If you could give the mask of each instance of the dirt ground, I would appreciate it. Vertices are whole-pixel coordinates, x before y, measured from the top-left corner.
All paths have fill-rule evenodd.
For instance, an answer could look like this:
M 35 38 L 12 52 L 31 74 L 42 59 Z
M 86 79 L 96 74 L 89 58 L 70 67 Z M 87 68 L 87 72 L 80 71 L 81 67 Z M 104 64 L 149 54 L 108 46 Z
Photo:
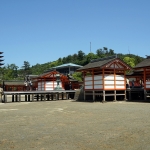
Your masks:
M 150 103 L 140 102 L 127 102 L 123 101 L 102 103 L 98 102 L 90 103 L 92 102 L 77 102 L 73 100 L 58 100 L 56 101 L 23 102 L 5 103 L 0 103 L 0 150 L 12 150 L 10 149 L 19 150 L 150 150 Z

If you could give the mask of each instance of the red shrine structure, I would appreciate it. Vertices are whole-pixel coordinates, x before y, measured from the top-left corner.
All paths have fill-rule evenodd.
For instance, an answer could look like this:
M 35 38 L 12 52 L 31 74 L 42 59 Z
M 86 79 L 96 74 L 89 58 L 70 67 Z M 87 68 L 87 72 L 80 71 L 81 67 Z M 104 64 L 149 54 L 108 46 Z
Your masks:
M 58 83 L 57 82 L 57 76 L 59 76 L 59 87 L 65 90 L 67 90 L 79 88 L 79 86 L 78 81 L 73 79 L 69 79 L 66 75 L 62 74 L 57 71 L 50 71 L 52 72 L 48 72 L 40 75 L 34 78 L 32 78 L 32 81 L 35 88 L 36 86 L 36 90 L 43 91 L 54 90 L 56 88 Z
M 140 88 L 144 96 L 144 99 L 147 99 L 147 95 L 148 97 L 150 94 L 150 56 L 146 56 L 148 57 L 134 67 L 133 70 L 133 72 L 131 73 L 126 75 L 127 77 L 130 81 L 131 92 L 136 90 L 137 91 L 141 92 L 140 91 Z M 132 83 L 133 81 L 134 83 L 134 87 L 131 86 L 133 86 Z M 138 96 L 138 93 L 137 94 Z
M 84 100 L 86 100 L 89 96 L 93 96 L 93 102 L 97 96 L 102 97 L 102 100 L 104 103 L 106 95 L 107 96 L 113 96 L 115 102 L 117 96 L 123 96 L 125 100 L 126 98 L 126 72 L 127 70 L 131 70 L 132 68 L 116 56 L 109 56 L 111 57 L 102 58 L 93 60 L 88 64 L 76 70 L 79 72 L 82 72 L 84 81 L 83 80 Z

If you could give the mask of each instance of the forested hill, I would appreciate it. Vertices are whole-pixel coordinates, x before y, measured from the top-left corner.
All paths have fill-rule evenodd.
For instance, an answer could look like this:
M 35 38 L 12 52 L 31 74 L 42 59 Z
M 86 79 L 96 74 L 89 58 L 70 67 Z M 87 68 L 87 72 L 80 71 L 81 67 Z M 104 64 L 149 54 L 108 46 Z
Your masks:
M 65 57 L 61 58 L 58 58 L 58 60 L 52 62 L 48 62 L 43 64 L 37 64 L 33 66 L 30 66 L 30 62 L 26 61 L 23 62 L 23 65 L 21 69 L 19 69 L 17 68 L 19 67 L 14 64 L 10 64 L 6 66 L 0 68 L 1 70 L 1 79 L 4 80 L 19 80 L 24 79 L 24 76 L 28 74 L 38 75 L 41 74 L 52 67 L 68 63 L 72 63 L 84 66 L 90 62 L 90 60 L 94 59 L 101 58 L 113 55 L 115 55 L 132 67 L 133 67 L 145 59 L 141 57 L 133 54 L 120 54 L 122 53 L 116 54 L 114 51 L 114 50 L 104 47 L 103 49 L 98 49 L 97 48 L 96 53 L 90 53 L 86 55 L 82 50 L 79 50 L 78 53 L 72 54 L 74 55 L 69 55 Z

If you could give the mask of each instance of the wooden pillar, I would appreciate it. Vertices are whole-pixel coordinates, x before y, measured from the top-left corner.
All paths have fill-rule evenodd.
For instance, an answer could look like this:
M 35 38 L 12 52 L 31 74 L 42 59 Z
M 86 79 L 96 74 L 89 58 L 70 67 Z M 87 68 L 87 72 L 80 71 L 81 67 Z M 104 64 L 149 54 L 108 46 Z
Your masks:
M 21 95 L 19 93 L 18 97 L 19 95 L 19 102 L 21 102 Z
M 39 94 L 36 95 L 36 100 L 39 101 Z
M 105 102 L 105 90 L 103 90 L 103 98 L 102 102 Z
M 25 101 L 27 101 L 27 95 L 25 95 Z
M 114 89 L 115 91 L 114 92 L 115 96 L 114 101 L 116 101 L 116 74 L 115 65 L 117 64 L 114 64 Z
M 93 89 L 93 102 L 95 102 L 95 91 Z
M 124 92 L 124 101 L 128 100 L 127 99 L 127 96 L 126 98 L 127 94 L 126 89 Z
M 41 93 L 40 98 L 41 102 L 42 101 L 42 97 L 43 95 Z
M 44 76 L 44 90 L 46 90 L 46 80 Z
M 62 101 L 64 98 L 64 93 L 62 91 L 61 97 L 62 95 Z
M 47 99 L 49 102 L 50 98 L 50 94 L 47 94 Z
M 103 89 L 105 88 L 104 83 L 105 83 L 104 80 L 104 69 L 102 69 L 102 77 Z
M 147 92 L 144 88 L 144 100 L 147 100 Z
M 46 101 L 46 94 L 44 94 L 44 101 Z
M 34 100 L 34 94 L 32 94 L 32 103 Z
M 59 100 L 59 93 L 57 93 L 57 100 Z
M 131 100 L 131 88 L 129 91 L 129 100 Z
M 56 92 L 55 95 L 55 100 L 59 99 L 56 97 L 58 96 Z
M 84 93 L 84 102 L 86 100 L 85 89 L 83 93 Z
M 51 100 L 53 100 L 53 94 L 51 94 Z M 66 98 L 67 100 L 67 95 Z
M 92 90 L 93 96 L 93 101 L 95 101 L 95 97 L 94 86 L 94 72 L 92 68 L 92 86 L 93 92 Z
M 69 99 L 69 93 L 67 93 L 67 99 Z
M 30 95 L 28 95 L 28 101 L 30 101 Z
M 18 100 L 18 95 L 16 93 L 15 98 L 16 103 Z
M 4 101 L 2 99 L 2 91 L 0 94 L 0 102 Z
M 116 99 L 116 90 L 114 90 L 114 101 L 118 101 Z
M 12 96 L 12 102 L 14 102 L 14 93 Z
M 8 102 L 7 101 L 7 95 L 4 95 L 4 103 Z
M 144 89 L 146 89 L 146 68 L 144 68 Z

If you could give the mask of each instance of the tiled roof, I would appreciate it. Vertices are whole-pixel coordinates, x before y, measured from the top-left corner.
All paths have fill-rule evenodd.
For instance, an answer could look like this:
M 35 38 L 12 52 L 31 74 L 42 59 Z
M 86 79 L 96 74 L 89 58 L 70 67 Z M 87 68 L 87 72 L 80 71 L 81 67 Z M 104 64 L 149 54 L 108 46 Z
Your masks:
M 4 81 L 4 84 L 7 85 L 24 85 L 24 81 Z
M 148 67 L 149 66 L 150 68 L 150 58 L 148 58 L 144 60 L 135 66 L 134 68 L 139 68 Z
M 39 75 L 39 76 L 36 78 L 41 77 L 45 76 L 54 72 L 60 74 L 58 71 L 48 71 L 50 72 L 46 72 L 44 73 Z
M 75 67 L 81 67 L 83 66 L 71 63 L 66 63 L 68 64 L 65 64 L 58 66 L 52 68 L 61 68 L 70 66 Z
M 103 58 L 93 60 L 88 64 L 78 69 L 77 70 L 77 71 L 82 70 L 93 68 L 101 67 L 112 61 L 116 59 L 116 55 L 114 56 L 115 55 Z

